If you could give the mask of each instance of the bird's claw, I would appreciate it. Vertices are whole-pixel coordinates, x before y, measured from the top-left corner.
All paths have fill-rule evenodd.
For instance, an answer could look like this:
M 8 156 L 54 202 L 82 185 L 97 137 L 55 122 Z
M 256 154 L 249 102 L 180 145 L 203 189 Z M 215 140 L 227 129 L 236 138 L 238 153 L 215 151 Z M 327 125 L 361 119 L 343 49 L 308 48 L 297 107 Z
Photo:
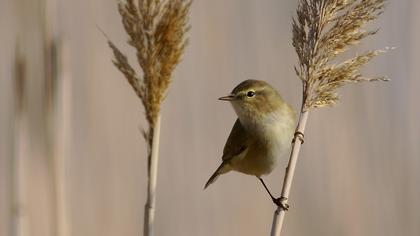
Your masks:
M 274 197 L 273 200 L 274 204 L 275 204 L 283 210 L 286 211 L 290 210 L 289 209 L 289 204 L 286 203 L 287 199 L 288 198 L 282 197 L 275 199 Z

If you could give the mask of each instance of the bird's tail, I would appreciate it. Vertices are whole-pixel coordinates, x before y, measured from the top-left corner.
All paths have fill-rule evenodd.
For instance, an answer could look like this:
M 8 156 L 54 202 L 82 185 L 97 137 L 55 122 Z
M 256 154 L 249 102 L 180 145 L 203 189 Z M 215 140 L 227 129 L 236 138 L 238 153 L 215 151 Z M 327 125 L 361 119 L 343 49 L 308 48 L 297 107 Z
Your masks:
M 217 169 L 209 179 L 205 185 L 204 189 L 206 189 L 208 186 L 216 181 L 219 175 L 229 172 L 231 170 L 228 165 L 227 163 L 223 162 Z

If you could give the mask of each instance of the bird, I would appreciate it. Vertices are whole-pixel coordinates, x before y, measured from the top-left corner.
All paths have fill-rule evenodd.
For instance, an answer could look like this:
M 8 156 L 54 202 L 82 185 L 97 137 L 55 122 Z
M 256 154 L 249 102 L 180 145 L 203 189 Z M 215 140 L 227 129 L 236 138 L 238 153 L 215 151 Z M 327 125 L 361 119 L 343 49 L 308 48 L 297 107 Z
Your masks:
M 204 189 L 217 180 L 220 175 L 227 173 L 231 171 L 236 171 L 245 174 L 255 176 L 259 179 L 275 204 L 287 210 L 289 205 L 283 203 L 282 199 L 273 196 L 264 182 L 262 176 L 270 174 L 276 166 L 279 159 L 287 153 L 290 149 L 296 125 L 296 114 L 292 106 L 285 102 L 276 89 L 266 82 L 261 80 L 245 80 L 235 87 L 229 95 L 219 98 L 219 100 L 228 101 L 232 105 L 237 117 L 223 150 L 222 162 L 206 183 Z

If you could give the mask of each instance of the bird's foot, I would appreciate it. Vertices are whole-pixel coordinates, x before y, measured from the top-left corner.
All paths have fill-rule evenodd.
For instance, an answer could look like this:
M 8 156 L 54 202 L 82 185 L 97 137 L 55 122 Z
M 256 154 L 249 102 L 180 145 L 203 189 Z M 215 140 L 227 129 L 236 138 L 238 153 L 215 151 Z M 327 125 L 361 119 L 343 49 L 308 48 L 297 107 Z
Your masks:
M 274 203 L 275 204 L 283 210 L 285 211 L 289 210 L 289 204 L 286 203 L 287 199 L 286 197 L 282 197 L 278 198 L 274 198 L 272 199 Z

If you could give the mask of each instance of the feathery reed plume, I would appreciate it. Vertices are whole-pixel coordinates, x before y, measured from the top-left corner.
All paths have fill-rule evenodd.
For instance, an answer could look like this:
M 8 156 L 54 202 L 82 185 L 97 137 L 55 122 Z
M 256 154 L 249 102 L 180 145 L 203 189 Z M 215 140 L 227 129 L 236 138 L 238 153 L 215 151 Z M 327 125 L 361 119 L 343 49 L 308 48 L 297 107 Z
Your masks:
M 160 106 L 171 80 L 171 76 L 175 67 L 179 62 L 184 51 L 187 41 L 185 34 L 189 30 L 188 15 L 191 4 L 191 0 L 139 0 L 135 2 L 134 0 L 119 1 L 118 7 L 122 20 L 123 25 L 129 37 L 128 44 L 135 48 L 138 63 L 142 70 L 142 77 L 140 77 L 129 63 L 127 57 L 108 39 L 108 43 L 114 54 L 114 58 L 113 63 L 124 75 L 142 102 L 144 107 L 147 121 L 149 125 L 148 131 L 143 131 L 143 135 L 148 145 L 148 191 L 147 202 L 145 206 L 144 225 L 144 235 L 153 235 L 153 227 L 155 203 L 155 195 L 157 172 L 159 135 L 160 123 Z
M 336 89 L 352 82 L 373 81 L 386 81 L 386 77 L 366 77 L 361 74 L 360 68 L 367 63 L 374 57 L 384 52 L 384 50 L 369 51 L 344 61 L 337 63 L 337 56 L 367 37 L 376 34 L 378 30 L 364 31 L 363 27 L 383 13 L 385 0 L 299 0 L 297 16 L 293 21 L 293 43 L 300 63 L 295 69 L 297 75 L 303 83 L 303 94 L 301 112 L 294 139 L 288 166 L 286 170 L 281 197 L 286 206 L 289 195 L 295 168 L 300 148 L 303 142 L 304 132 L 310 109 L 334 105 L 339 100 Z M 279 207 L 274 214 L 271 236 L 276 236 L 280 235 L 285 213 L 285 208 Z

